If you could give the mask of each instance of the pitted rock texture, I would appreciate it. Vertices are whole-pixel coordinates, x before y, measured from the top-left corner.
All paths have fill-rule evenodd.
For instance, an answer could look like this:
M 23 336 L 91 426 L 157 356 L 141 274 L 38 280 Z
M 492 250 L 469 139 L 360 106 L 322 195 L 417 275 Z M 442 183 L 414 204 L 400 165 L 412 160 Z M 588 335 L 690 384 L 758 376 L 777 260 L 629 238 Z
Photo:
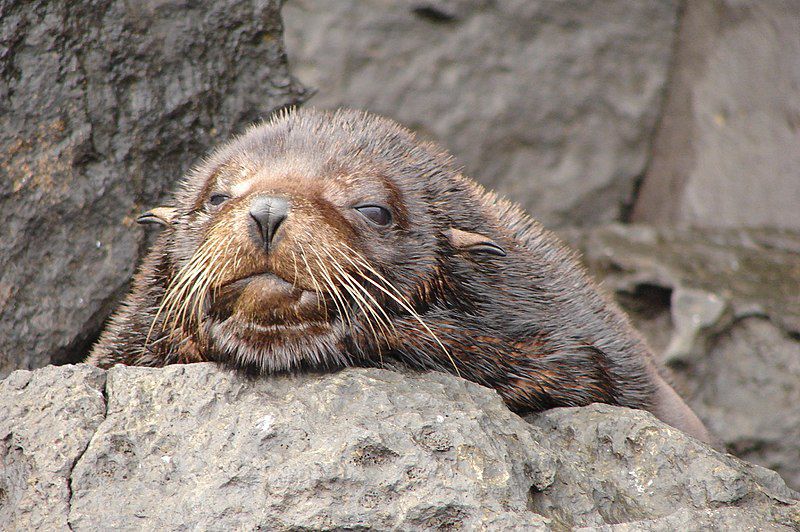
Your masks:
M 533 215 L 549 224 L 589 224 L 621 218 L 638 179 L 644 172 L 666 82 L 677 23 L 679 2 L 670 0 L 545 2 L 525 0 L 434 0 L 430 1 L 292 0 L 284 5 L 287 49 L 294 75 L 319 91 L 311 103 L 323 107 L 351 106 L 368 109 L 394 118 L 445 144 L 470 176 L 521 202 Z
M 389 371 L 352 370 L 325 376 L 280 377 L 254 380 L 205 364 L 157 369 L 116 367 L 108 372 L 108 412 L 73 471 L 69 523 L 74 530 L 126 528 L 132 524 L 141 529 L 207 528 L 222 529 L 324 529 L 364 527 L 414 529 L 459 527 L 527 530 L 542 527 L 547 520 L 526 510 L 531 485 L 546 486 L 555 471 L 552 453 L 537 443 L 524 421 L 510 413 L 492 391 L 442 375 L 408 377 Z
M 543 491 L 532 495 L 531 510 L 550 517 L 553 527 L 599 526 L 639 521 L 654 521 L 653 525 L 664 523 L 681 518 L 676 509 L 699 516 L 721 508 L 764 526 L 777 523 L 771 520 L 778 516 L 785 522 L 800 526 L 800 504 L 797 500 L 799 494 L 789 489 L 775 472 L 742 461 L 730 455 L 713 452 L 707 446 L 656 420 L 648 413 L 597 404 L 583 409 L 555 409 L 530 418 L 534 424 L 544 430 L 544 440 L 558 446 L 559 463 L 553 484 Z
M 105 418 L 106 404 L 103 394 L 105 386 L 106 372 L 90 366 L 46 367 L 35 372 L 17 371 L 0 383 L 0 494 L 0 530 L 62 530 L 67 529 L 71 495 L 72 469 L 85 450 L 98 427 Z
M 14 370 L 79 359 L 124 290 L 145 248 L 145 233 L 133 223 L 138 214 L 155 205 L 187 169 L 213 146 L 278 107 L 298 102 L 304 91 L 290 76 L 286 67 L 279 13 L 280 1 L 248 0 L 178 2 L 58 1 L 13 1 L 0 3 L 0 315 L 0 377 Z
M 800 525 L 798 498 L 775 474 L 716 451 L 640 412 L 606 406 L 555 410 L 532 417 L 530 425 L 506 409 L 496 392 L 445 374 L 408 374 L 384 370 L 354 369 L 328 374 L 250 379 L 206 363 L 157 369 L 117 367 L 105 372 L 82 365 L 16 372 L 0 384 L 0 480 L 4 495 L 0 502 L 3 528 L 100 529 L 269 529 L 273 530 L 394 529 L 560 530 L 566 527 L 647 526 L 649 530 L 668 530 L 670 525 L 693 519 L 724 523 L 734 518 L 766 529 L 789 530 Z
M 800 234 L 775 230 L 654 229 L 646 226 L 611 226 L 563 234 L 583 251 L 587 263 L 628 312 L 639 329 L 671 368 L 693 408 L 735 455 L 778 471 L 794 489 L 800 486 L 800 312 Z

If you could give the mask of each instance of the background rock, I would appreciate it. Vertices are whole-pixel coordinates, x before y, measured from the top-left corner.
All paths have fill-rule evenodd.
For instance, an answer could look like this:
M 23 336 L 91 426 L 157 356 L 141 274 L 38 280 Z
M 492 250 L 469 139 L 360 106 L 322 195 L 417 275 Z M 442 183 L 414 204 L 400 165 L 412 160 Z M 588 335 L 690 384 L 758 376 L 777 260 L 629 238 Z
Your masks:
M 770 230 L 679 230 L 617 225 L 593 230 L 565 232 L 566 237 L 584 251 L 584 257 L 593 271 L 614 294 L 658 353 L 664 353 L 664 361 L 671 366 L 692 407 L 735 455 L 778 471 L 794 488 L 800 486 L 800 369 L 800 234 Z
M 643 174 L 665 83 L 677 21 L 678 2 L 660 0 L 591 2 L 582 0 L 567 2 L 516 0 L 493 2 L 482 0 L 429 1 L 358 1 L 290 0 L 284 8 L 287 47 L 293 72 L 305 83 L 319 89 L 311 104 L 326 108 L 342 106 L 365 108 L 394 118 L 448 146 L 469 175 L 516 199 L 547 224 L 584 224 L 619 219 L 631 199 L 637 178 Z
M 232 0 L 221 2 L 127 2 L 121 1 L 73 2 L 63 1 L 3 2 L 0 8 L 0 314 L 0 377 L 15 369 L 80 359 L 124 289 L 144 249 L 144 232 L 133 225 L 136 215 L 155 204 L 188 168 L 211 147 L 273 109 L 299 101 L 304 91 L 288 74 L 282 43 L 278 1 Z
M 66 522 L 74 530 L 115 528 L 132 523 L 141 528 L 308 529 L 358 528 L 547 530 L 567 526 L 601 526 L 643 522 L 656 531 L 695 516 L 752 523 L 760 529 L 787 530 L 800 526 L 798 496 L 774 473 L 721 454 L 641 412 L 601 405 L 576 409 L 558 409 L 533 417 L 531 426 L 508 410 L 494 391 L 442 374 L 403 374 L 384 370 L 352 369 L 333 374 L 249 379 L 205 363 L 159 369 L 117 367 L 106 373 L 107 410 L 103 410 L 102 371 L 82 366 L 16 372 L 0 385 L 0 413 L 13 409 L 13 416 L 0 418 L 4 461 L 0 473 L 5 492 L 0 509 L 12 529 L 35 522 L 63 526 Z M 88 444 L 82 431 L 79 444 L 64 452 L 57 478 L 70 478 L 70 489 L 52 493 L 37 506 L 17 503 L 41 496 L 31 478 L 49 478 L 53 438 L 74 432 L 76 425 L 94 431 Z M 80 399 L 88 394 L 91 405 L 62 416 L 64 396 Z M 48 426 L 33 425 L 30 420 L 50 418 Z M 27 476 L 20 476 L 18 463 L 28 464 Z M 15 449 L 15 462 L 7 463 L 10 449 Z
M 796 0 L 767 0 L 756 2 L 733 0 L 687 0 L 681 21 L 668 95 L 654 144 L 653 155 L 633 212 L 635 221 L 686 225 L 771 227 L 800 229 L 800 64 L 800 3 Z

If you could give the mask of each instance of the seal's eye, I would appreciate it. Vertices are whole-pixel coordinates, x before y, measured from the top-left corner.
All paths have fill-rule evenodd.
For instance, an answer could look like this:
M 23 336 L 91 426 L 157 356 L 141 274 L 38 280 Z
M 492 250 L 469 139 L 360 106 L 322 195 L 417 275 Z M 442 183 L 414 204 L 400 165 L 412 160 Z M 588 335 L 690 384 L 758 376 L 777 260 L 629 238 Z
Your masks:
M 355 209 L 372 223 L 379 226 L 388 226 L 392 221 L 392 216 L 388 209 L 375 205 L 365 205 L 363 206 L 355 207 Z
M 227 194 L 215 193 L 210 196 L 208 201 L 210 205 L 214 206 L 218 206 L 231 198 Z

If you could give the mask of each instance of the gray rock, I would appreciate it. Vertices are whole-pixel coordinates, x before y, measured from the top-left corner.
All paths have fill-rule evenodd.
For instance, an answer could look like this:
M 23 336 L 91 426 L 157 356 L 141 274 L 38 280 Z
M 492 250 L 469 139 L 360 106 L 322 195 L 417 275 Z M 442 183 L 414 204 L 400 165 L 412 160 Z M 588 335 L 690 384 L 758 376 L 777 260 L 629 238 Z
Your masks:
M 686 225 L 771 227 L 800 229 L 800 60 L 800 3 L 796 0 L 763 0 L 755 3 L 738 0 L 688 0 L 682 18 L 666 103 L 654 143 L 653 155 L 632 215 L 635 221 Z
M 547 224 L 586 224 L 619 218 L 631 197 L 637 176 L 643 174 L 665 83 L 680 2 L 659 0 L 590 2 L 585 0 L 566 2 L 518 0 L 388 1 L 359 1 L 291 0 L 284 8 L 287 47 L 293 71 L 303 82 L 320 89 L 312 104 L 322 107 L 350 106 L 368 109 L 394 118 L 447 145 L 468 174 L 520 202 Z
M 137 215 L 158 202 L 190 165 L 214 145 L 275 108 L 299 101 L 303 89 L 287 74 L 278 1 L 239 0 L 182 2 L 68 1 L 4 1 L 0 7 L 0 315 L 0 377 L 17 368 L 28 368 L 80 358 L 125 287 L 145 247 L 144 232 L 133 224 Z
M 613 226 L 591 230 L 566 232 L 565 236 L 583 250 L 590 268 L 616 296 L 654 348 L 664 354 L 692 407 L 734 454 L 779 472 L 792 487 L 800 488 L 800 365 L 800 234 L 767 230 L 656 230 L 642 226 Z
M 73 467 L 86 449 L 91 438 L 105 417 L 106 403 L 103 396 L 106 374 L 95 367 L 82 366 L 50 367 L 33 372 L 17 370 L 0 383 L 0 530 L 64 530 L 69 527 L 67 522 L 72 491 L 71 478 Z
M 105 373 L 82 365 L 16 372 L 0 385 L 0 434 L 2 443 L 0 521 L 4 528 L 95 529 L 392 529 L 547 530 L 573 526 L 602 526 L 659 530 L 694 519 L 712 525 L 739 522 L 765 529 L 789 529 L 800 524 L 798 494 L 789 490 L 776 474 L 715 451 L 645 413 L 603 405 L 550 411 L 531 418 L 531 425 L 509 411 L 495 392 L 446 374 L 411 374 L 371 369 L 350 369 L 338 373 L 250 379 L 206 363 L 160 369 L 117 367 Z
M 800 507 L 797 500 L 798 494 L 788 488 L 776 473 L 742 461 L 730 455 L 714 452 L 710 448 L 677 430 L 662 424 L 647 412 L 620 409 L 606 405 L 593 405 L 585 408 L 555 409 L 531 418 L 532 423 L 545 430 L 544 439 L 558 446 L 559 463 L 553 484 L 543 491 L 532 495 L 531 510 L 551 518 L 555 527 L 599 526 L 608 524 L 627 523 L 634 529 L 643 519 L 675 524 L 686 517 L 673 514 L 679 509 L 691 515 L 723 508 L 754 523 L 766 525 L 779 521 L 793 521 L 800 526 Z M 732 517 L 725 514 L 712 521 L 714 529 Z
M 458 527 L 527 529 L 545 526 L 545 520 L 526 510 L 530 485 L 545 485 L 554 474 L 552 457 L 520 418 L 510 414 L 494 392 L 438 374 L 408 377 L 390 371 L 354 370 L 326 376 L 280 377 L 252 381 L 207 364 L 169 367 L 163 370 L 117 367 L 108 374 L 108 415 L 75 469 L 70 522 L 74 530 L 117 529 L 134 522 L 143 529 L 197 528 L 202 529 L 289 529 L 380 528 L 421 529 Z
M 666 517 L 651 520 L 647 519 L 627 523 L 577 528 L 576 531 L 585 532 L 591 531 L 602 532 L 664 532 L 687 531 L 704 531 L 708 530 L 738 532 L 744 531 L 757 532 L 782 532 L 796 531 L 800 525 L 800 508 L 797 505 L 778 509 L 774 507 L 764 508 L 760 513 L 734 507 L 693 511 L 681 509 Z

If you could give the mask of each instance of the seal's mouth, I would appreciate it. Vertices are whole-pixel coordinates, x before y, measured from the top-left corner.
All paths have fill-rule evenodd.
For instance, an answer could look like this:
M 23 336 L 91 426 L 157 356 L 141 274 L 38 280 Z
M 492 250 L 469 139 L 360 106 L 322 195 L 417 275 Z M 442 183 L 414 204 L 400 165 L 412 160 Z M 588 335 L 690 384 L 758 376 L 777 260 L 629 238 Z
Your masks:
M 219 321 L 231 320 L 255 332 L 274 333 L 293 331 L 300 332 L 328 323 L 328 309 L 317 292 L 306 290 L 286 280 L 272 272 L 261 272 L 234 279 L 224 283 L 217 289 L 212 291 L 208 309 L 209 316 Z
M 255 332 L 260 333 L 271 334 L 292 332 L 296 333 L 311 332 L 315 332 L 321 329 L 330 329 L 330 324 L 326 322 L 310 321 L 296 323 L 279 323 L 267 325 L 263 325 L 252 322 L 243 326 Z
M 323 301 L 324 295 L 301 288 L 273 273 L 267 272 L 241 277 L 225 283 L 212 293 L 203 326 L 214 351 L 225 360 L 234 362 L 237 366 L 262 371 L 286 370 L 298 367 L 303 352 L 315 353 L 320 349 L 332 349 L 340 333 L 334 325 L 336 319 L 332 308 Z
M 242 287 L 252 282 L 256 282 L 261 283 L 264 288 L 279 291 L 283 291 L 293 287 L 293 284 L 274 273 L 270 272 L 263 272 L 232 279 L 221 284 L 220 289 L 224 289 L 230 286 L 238 286 Z

